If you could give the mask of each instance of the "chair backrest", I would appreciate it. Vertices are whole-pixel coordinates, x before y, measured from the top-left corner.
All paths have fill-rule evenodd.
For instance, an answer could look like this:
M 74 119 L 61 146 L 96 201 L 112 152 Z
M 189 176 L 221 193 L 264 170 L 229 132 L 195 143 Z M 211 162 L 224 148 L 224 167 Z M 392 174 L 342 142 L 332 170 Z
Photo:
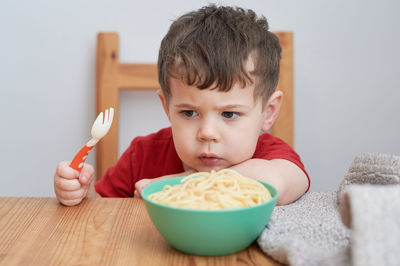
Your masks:
M 120 90 L 155 90 L 159 88 L 156 64 L 131 64 L 119 62 L 119 38 L 118 33 L 110 32 L 112 33 L 99 33 L 97 36 L 97 53 L 96 76 L 96 114 L 110 107 L 114 107 L 115 110 L 113 124 L 109 132 L 96 146 L 96 172 L 97 180 L 101 178 L 109 167 L 115 164 L 118 159 L 119 101 Z M 272 134 L 284 140 L 293 147 L 294 145 L 294 124 L 293 101 L 293 33 L 289 32 L 275 32 L 279 39 L 282 47 L 282 56 L 278 89 L 284 92 L 284 99 L 281 108 L 280 114 L 271 131 Z

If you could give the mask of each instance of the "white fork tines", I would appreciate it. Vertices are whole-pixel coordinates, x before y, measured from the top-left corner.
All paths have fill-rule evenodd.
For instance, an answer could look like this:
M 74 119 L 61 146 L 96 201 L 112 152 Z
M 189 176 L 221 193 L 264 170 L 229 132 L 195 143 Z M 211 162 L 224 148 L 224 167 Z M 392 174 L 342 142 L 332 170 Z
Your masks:
M 114 110 L 113 108 L 105 109 L 104 120 L 103 122 L 103 112 L 100 113 L 96 119 L 92 127 L 91 131 L 92 139 L 88 142 L 87 146 L 92 146 L 95 144 L 102 138 L 107 134 L 111 126 L 113 120 Z
M 96 139 L 100 139 L 104 137 L 106 135 L 110 128 L 113 120 L 114 111 L 113 107 L 105 110 L 104 121 L 103 120 L 103 112 L 100 113 L 96 119 L 93 125 L 91 132 L 92 137 Z

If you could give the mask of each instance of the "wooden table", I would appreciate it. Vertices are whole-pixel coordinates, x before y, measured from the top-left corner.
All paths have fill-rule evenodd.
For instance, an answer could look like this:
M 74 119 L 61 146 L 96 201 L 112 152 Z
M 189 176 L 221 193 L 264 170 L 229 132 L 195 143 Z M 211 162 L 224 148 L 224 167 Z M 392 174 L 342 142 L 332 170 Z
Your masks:
M 141 199 L 127 198 L 89 198 L 79 205 L 74 207 L 61 206 L 55 198 L 20 198 L 0 197 L 0 265 L 146 265 L 242 265 L 280 265 L 262 252 L 256 243 L 245 250 L 233 255 L 214 257 L 207 257 L 188 255 L 177 251 L 164 240 L 153 225 L 146 211 L 144 204 Z

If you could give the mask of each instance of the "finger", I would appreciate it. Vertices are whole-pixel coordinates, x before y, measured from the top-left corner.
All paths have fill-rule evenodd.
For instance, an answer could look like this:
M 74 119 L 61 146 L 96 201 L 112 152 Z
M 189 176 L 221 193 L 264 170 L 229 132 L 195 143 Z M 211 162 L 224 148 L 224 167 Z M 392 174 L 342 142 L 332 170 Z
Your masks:
M 56 175 L 63 178 L 70 179 L 78 178 L 79 177 L 79 173 L 78 171 L 73 169 L 70 167 L 70 163 L 69 161 L 65 161 L 58 164 L 56 170 Z
M 66 179 L 61 177 L 57 177 L 57 175 L 54 180 L 54 185 L 56 189 L 64 191 L 74 191 L 79 190 L 82 186 L 79 181 L 78 179 Z
M 62 205 L 69 206 L 74 206 L 79 204 L 83 199 L 75 199 L 73 200 L 59 200 Z
M 86 162 L 83 167 L 79 176 L 79 181 L 82 185 L 86 185 L 91 183 L 93 179 L 94 175 L 94 169 L 90 164 L 86 164 Z
M 138 199 L 142 198 L 140 193 L 136 190 L 134 192 L 134 198 L 140 198 Z
M 138 198 L 142 198 L 141 193 L 144 188 L 153 182 L 155 181 L 152 179 L 143 179 L 141 180 L 137 182 L 136 182 L 135 186 L 135 190 L 138 197 Z
M 140 193 L 142 189 L 151 183 L 152 182 L 148 179 L 143 179 L 141 180 L 137 182 L 136 181 L 135 188 L 136 190 Z
M 88 185 L 83 185 L 84 192 L 83 197 L 84 198 L 85 198 L 89 195 L 88 194 L 90 188 L 90 184 Z
M 80 190 L 70 191 L 57 190 L 56 193 L 58 199 L 62 199 L 64 201 L 70 201 L 74 200 L 83 199 L 85 194 L 85 189 L 83 188 L 78 189 Z

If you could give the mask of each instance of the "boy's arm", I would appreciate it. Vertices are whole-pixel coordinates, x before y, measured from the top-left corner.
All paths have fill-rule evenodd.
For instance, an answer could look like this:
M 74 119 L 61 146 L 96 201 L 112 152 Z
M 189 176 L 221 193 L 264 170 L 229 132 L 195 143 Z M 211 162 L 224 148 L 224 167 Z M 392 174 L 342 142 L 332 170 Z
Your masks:
M 277 188 L 279 195 L 277 203 L 279 205 L 283 205 L 291 203 L 299 198 L 307 191 L 308 185 L 308 179 L 304 171 L 295 164 L 287 160 L 281 159 L 266 160 L 262 159 L 250 159 L 239 164 L 232 166 L 231 169 L 236 170 L 244 176 L 262 181 L 272 185 Z

